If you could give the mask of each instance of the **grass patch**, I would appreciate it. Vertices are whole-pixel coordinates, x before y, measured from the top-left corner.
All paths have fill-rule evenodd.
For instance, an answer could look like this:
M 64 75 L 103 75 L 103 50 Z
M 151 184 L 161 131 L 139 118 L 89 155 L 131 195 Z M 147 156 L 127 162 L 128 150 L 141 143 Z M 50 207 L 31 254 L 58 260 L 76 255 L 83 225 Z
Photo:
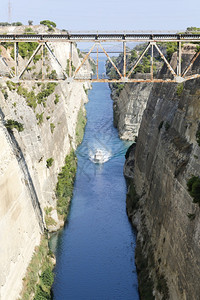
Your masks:
M 54 266 L 51 257 L 52 255 L 50 251 L 48 246 L 48 242 L 47 238 L 43 235 L 40 245 L 36 248 L 30 263 L 27 269 L 26 275 L 23 279 L 23 287 L 21 295 L 21 300 L 28 300 L 32 299 L 34 294 L 34 300 L 51 299 L 50 290 L 54 279 L 54 275 L 52 271 Z
M 76 143 L 79 144 L 81 143 L 84 135 L 84 131 L 86 124 L 87 120 L 86 118 L 86 114 L 84 110 L 82 109 L 84 108 L 80 108 L 79 112 L 78 113 L 77 123 L 76 128 Z

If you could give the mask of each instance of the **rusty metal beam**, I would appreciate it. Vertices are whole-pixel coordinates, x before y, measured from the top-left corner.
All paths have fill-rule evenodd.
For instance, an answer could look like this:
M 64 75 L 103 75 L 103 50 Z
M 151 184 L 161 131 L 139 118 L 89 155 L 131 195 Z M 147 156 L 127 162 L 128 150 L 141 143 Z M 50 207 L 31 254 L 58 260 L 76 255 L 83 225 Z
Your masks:
M 119 75 L 121 79 L 123 77 L 121 73 L 117 67 L 116 66 L 114 62 L 113 62 L 108 54 L 101 44 L 99 43 L 100 46 L 107 57 Z
M 153 80 L 149 79 L 127 79 L 125 82 L 123 78 L 119 79 L 78 79 L 74 78 L 73 81 L 78 82 L 82 82 L 99 83 L 97 82 L 104 83 L 122 83 L 126 82 L 131 83 L 138 83 L 142 82 L 151 83 L 167 83 L 176 82 L 176 80 L 174 79 L 156 79 L 154 78 Z M 67 79 L 60 79 L 56 80 L 44 79 L 44 81 L 40 80 L 34 81 L 36 80 L 19 80 L 19 82 L 60 82 L 65 82 L 70 83 L 72 82 L 69 78 Z M 190 76 L 193 78 L 187 77 L 184 80 L 184 81 L 200 77 L 200 74 L 195 74 L 197 75 Z M 6 80 L 10 79 L 8 77 L 4 77 L 5 81 Z
M 38 46 L 28 61 L 25 67 L 21 72 L 19 76 L 20 79 L 24 73 L 27 69 L 29 65 L 33 59 L 36 54 L 37 54 L 40 49 L 42 45 L 43 44 L 39 44 Z
M 92 51 L 96 45 L 96 44 L 95 42 L 89 51 L 86 55 L 81 63 L 77 68 L 74 73 L 73 78 L 75 77 L 75 76 L 83 65 L 89 56 Z
M 154 65 L 154 51 L 153 53 L 154 47 L 153 49 L 154 45 L 152 43 L 151 45 L 151 71 L 150 69 L 151 76 L 151 80 L 153 80 L 153 76 L 154 70 L 153 71 Z
M 183 79 L 187 73 L 190 69 L 197 58 L 199 56 L 200 52 L 200 50 L 198 53 L 197 51 L 190 62 L 189 66 L 185 69 L 182 75 Z
M 19 75 L 18 74 L 18 52 L 19 54 L 18 47 L 18 42 L 15 42 L 14 45 L 14 53 L 15 67 L 15 76 Z
M 177 76 L 175 72 L 165 57 L 155 42 L 154 44 L 160 55 L 162 59 L 163 59 L 172 75 L 175 77 Z
M 149 43 L 140 56 L 134 65 L 129 72 L 127 76 L 128 79 L 137 66 L 142 59 L 145 54 L 148 50 L 151 44 Z
M 97 45 L 97 60 L 96 67 L 97 79 L 99 79 L 99 59 L 98 54 L 99 50 L 98 47 L 98 43 Z
M 184 77 L 185 82 L 186 81 L 193 79 L 200 78 L 200 74 L 195 74 L 190 76 Z
M 124 66 L 123 71 L 124 77 L 126 77 L 126 42 L 123 42 L 123 48 L 124 60 L 123 58 L 124 62 Z
M 45 44 L 42 44 L 42 80 L 44 80 L 44 71 L 45 57 Z

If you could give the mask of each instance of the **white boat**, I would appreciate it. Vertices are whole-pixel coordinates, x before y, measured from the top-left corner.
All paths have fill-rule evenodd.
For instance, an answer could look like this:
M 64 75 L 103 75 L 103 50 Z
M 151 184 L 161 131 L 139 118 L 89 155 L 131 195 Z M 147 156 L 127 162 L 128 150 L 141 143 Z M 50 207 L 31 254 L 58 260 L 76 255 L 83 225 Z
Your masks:
M 102 163 L 104 160 L 104 156 L 102 151 L 98 149 L 98 151 L 97 149 L 94 155 L 94 162 L 98 163 Z

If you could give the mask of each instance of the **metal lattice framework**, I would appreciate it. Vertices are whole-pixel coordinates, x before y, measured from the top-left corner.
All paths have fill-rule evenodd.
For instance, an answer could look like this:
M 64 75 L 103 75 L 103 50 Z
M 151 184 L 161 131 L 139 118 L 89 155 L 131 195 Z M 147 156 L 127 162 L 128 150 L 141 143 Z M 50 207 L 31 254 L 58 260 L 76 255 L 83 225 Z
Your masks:
M 196 52 L 187 67 L 182 71 L 182 44 L 189 43 L 200 42 L 200 34 L 142 34 L 128 33 L 124 34 L 118 33 L 72 33 L 70 34 L 53 34 L 49 35 L 45 34 L 27 35 L 0 35 L 0 43 L 13 42 L 14 44 L 14 55 L 15 67 L 14 73 L 10 68 L 10 77 L 18 81 L 26 81 L 21 78 L 30 64 L 39 51 L 42 50 L 42 58 L 41 62 L 42 68 L 42 81 L 53 81 L 45 78 L 45 72 L 44 68 L 45 62 L 45 49 L 47 49 L 49 53 L 59 66 L 62 71 L 64 80 L 68 82 L 75 81 L 83 82 L 87 81 L 94 82 L 184 82 L 184 81 L 200 77 L 200 74 L 187 75 L 192 67 L 200 52 Z M 68 75 L 50 47 L 49 42 L 53 43 L 66 42 L 70 43 L 69 62 L 69 70 Z M 72 53 L 73 49 L 72 45 L 76 42 L 92 42 L 93 44 L 88 53 L 84 57 L 81 62 L 77 67 L 73 73 L 72 68 Z M 148 44 L 127 73 L 127 42 L 144 42 Z M 19 70 L 19 42 L 38 42 L 38 46 L 28 61 L 25 67 Z M 109 55 L 109 51 L 105 51 L 104 43 L 123 43 L 123 72 L 121 72 Z M 99 53 L 104 53 L 116 71 L 117 76 L 114 79 L 100 78 L 99 73 Z M 137 78 L 131 78 L 133 73 L 145 55 L 149 50 L 151 54 L 150 77 L 149 79 Z M 172 67 L 160 48 L 159 45 L 163 42 L 177 42 L 177 59 L 176 70 Z M 94 51 L 96 54 L 96 77 L 81 78 L 78 75 L 79 70 L 81 69 L 88 58 Z M 154 78 L 154 48 L 158 52 L 163 61 L 166 65 L 171 75 L 163 79 Z

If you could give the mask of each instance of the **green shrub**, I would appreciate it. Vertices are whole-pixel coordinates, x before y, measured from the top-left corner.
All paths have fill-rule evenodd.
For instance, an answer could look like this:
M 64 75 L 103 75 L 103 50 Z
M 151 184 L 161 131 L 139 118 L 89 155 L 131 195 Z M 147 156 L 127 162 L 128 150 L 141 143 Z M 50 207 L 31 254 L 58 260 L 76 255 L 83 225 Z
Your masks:
M 49 75 L 49 79 L 57 80 L 56 79 L 58 78 L 56 70 L 52 70 L 50 74 Z
M 12 130 L 14 128 L 15 128 L 19 131 L 17 132 L 22 132 L 24 129 L 23 124 L 18 122 L 14 120 L 12 120 L 10 119 L 6 121 L 5 126 L 7 129 Z
M 44 112 L 40 113 L 42 114 L 38 114 L 37 112 L 36 117 L 36 118 L 38 121 L 38 123 L 36 124 L 41 125 L 43 122 L 43 116 Z
M 177 43 L 175 42 L 167 42 L 167 59 L 170 60 L 173 54 L 173 53 L 177 51 Z
M 181 97 L 182 93 L 183 93 L 184 87 L 183 83 L 179 83 L 177 86 L 177 91 L 176 92 L 179 97 Z
M 50 168 L 52 166 L 54 159 L 52 157 L 46 160 L 46 164 L 47 168 Z
M 11 81 L 8 81 L 6 82 L 9 90 L 11 91 L 16 90 L 17 84 Z
M 25 97 L 27 97 L 28 93 L 28 91 L 25 87 L 24 89 L 20 84 L 17 89 L 18 96 L 19 95 Z
M 54 278 L 54 274 L 52 272 L 51 268 L 49 267 L 42 273 L 41 278 L 41 279 L 44 285 L 48 287 L 51 287 L 52 283 L 53 285 Z
M 40 54 L 36 55 L 35 55 L 33 59 L 34 64 L 35 63 L 39 61 L 42 57 L 42 55 Z
M 193 199 L 193 201 L 194 203 L 198 203 L 200 206 L 200 178 L 196 176 L 193 175 L 188 181 L 187 184 L 188 189 L 189 193 Z
M 55 128 L 55 124 L 54 123 L 50 123 L 50 128 L 52 135 L 53 133 Z
M 38 46 L 38 43 L 36 42 L 29 42 L 31 43 L 25 42 L 20 42 L 19 45 L 19 52 L 20 56 L 24 59 L 25 58 L 30 58 L 31 56 Z
M 59 95 L 57 94 L 56 93 L 54 102 L 56 105 L 59 101 Z
M 28 93 L 26 97 L 26 101 L 28 106 L 33 107 L 31 108 L 35 109 L 37 105 L 37 101 L 36 101 L 37 99 L 35 95 L 34 91 L 32 91 Z
M 37 288 L 36 293 L 33 299 L 34 300 L 51 300 L 51 296 L 46 292 L 44 291 L 40 285 L 37 285 Z
M 65 160 L 65 164 L 61 171 L 58 175 L 58 181 L 56 187 L 57 207 L 58 214 L 64 218 L 65 219 L 67 215 L 71 197 L 72 197 L 73 193 L 73 186 L 75 178 L 77 162 L 75 154 L 73 150 L 72 150 L 69 155 L 66 156 Z

